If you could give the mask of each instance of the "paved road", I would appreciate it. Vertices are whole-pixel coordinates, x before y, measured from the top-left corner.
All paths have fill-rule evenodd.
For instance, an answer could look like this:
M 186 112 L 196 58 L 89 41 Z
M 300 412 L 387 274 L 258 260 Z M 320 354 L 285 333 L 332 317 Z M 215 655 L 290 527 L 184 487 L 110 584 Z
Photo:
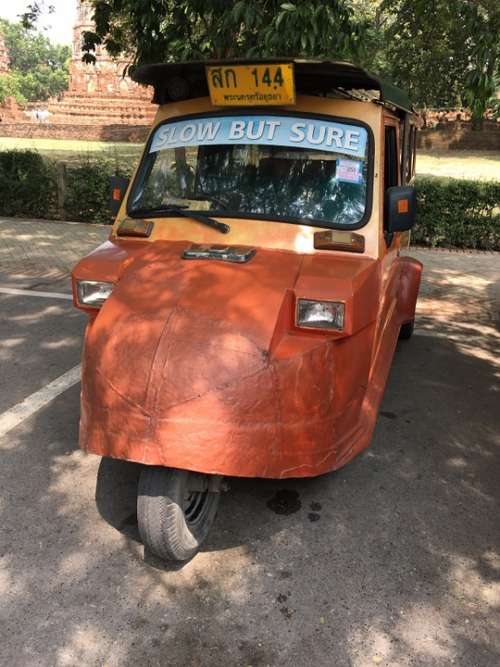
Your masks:
M 420 313 L 420 334 L 398 348 L 372 446 L 354 462 L 339 472 L 308 481 L 232 481 L 230 493 L 224 496 L 217 522 L 202 553 L 183 567 L 169 566 L 144 556 L 136 531 L 134 505 L 137 470 L 134 466 L 87 457 L 77 449 L 78 387 L 76 383 L 0 438 L 0 665 L 29 667 L 58 665 L 286 666 L 291 665 L 353 667 L 373 665 L 493 667 L 500 664 L 500 475 L 498 399 L 498 256 L 417 251 L 427 268 Z M 105 228 L 0 221 L 0 233 L 9 236 L 9 262 L 4 239 L 0 239 L 0 422 L 8 410 L 78 364 L 84 319 L 66 299 L 8 293 L 13 285 L 66 293 L 68 263 L 106 236 Z M 301 508 L 287 516 L 274 514 L 266 503 L 281 489 L 297 492 Z M 57 270 L 46 271 L 47 254 Z M 23 242 L 13 243 L 12 232 Z

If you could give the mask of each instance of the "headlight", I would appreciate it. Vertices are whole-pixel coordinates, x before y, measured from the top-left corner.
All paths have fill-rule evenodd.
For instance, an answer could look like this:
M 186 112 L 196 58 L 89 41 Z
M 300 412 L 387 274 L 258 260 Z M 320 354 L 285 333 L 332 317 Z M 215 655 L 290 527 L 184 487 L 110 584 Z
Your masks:
M 341 302 L 308 300 L 304 299 L 298 299 L 296 313 L 296 325 L 299 327 L 337 330 L 342 330 L 344 325 L 344 320 L 345 304 Z
M 85 305 L 96 308 L 100 308 L 108 297 L 109 297 L 114 287 L 113 283 L 95 281 L 79 280 L 77 283 L 77 297 L 78 301 L 81 305 Z

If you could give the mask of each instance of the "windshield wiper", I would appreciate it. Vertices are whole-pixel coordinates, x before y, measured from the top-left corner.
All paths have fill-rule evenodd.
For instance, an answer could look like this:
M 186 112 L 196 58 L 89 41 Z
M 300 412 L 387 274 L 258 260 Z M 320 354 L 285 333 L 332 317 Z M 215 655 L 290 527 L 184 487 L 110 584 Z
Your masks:
M 175 206 L 170 206 L 163 210 L 175 212 L 186 218 L 191 218 L 208 226 L 215 229 L 224 234 L 228 233 L 230 230 L 230 226 L 225 223 L 223 223 L 201 213 L 191 211 L 188 209 Z
M 230 226 L 222 222 L 215 220 L 215 219 L 198 212 L 193 212 L 183 205 L 177 206 L 168 205 L 168 206 L 151 209 L 147 209 L 147 214 L 152 215 L 156 212 L 175 213 L 183 217 L 190 218 L 202 223 L 225 234 L 230 231 Z M 141 209 L 134 211 L 139 215 L 146 211 L 146 209 Z

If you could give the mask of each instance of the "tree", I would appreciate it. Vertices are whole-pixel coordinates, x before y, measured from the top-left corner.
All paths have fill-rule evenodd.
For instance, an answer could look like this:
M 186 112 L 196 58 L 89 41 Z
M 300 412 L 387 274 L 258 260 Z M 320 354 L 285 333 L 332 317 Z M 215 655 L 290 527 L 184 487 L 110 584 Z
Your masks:
M 461 3 L 452 0 L 384 0 L 382 8 L 388 17 L 388 24 L 385 32 L 387 69 L 395 83 L 408 89 L 412 99 L 417 106 L 445 107 L 450 106 L 461 106 L 463 102 L 464 84 L 468 61 L 465 45 L 467 34 L 467 28 Z
M 131 54 L 134 65 L 164 61 L 270 55 L 318 56 L 336 58 L 354 58 L 361 48 L 360 31 L 347 0 L 295 0 L 291 2 L 276 0 L 261 0 L 257 2 L 237 0 L 94 0 L 96 31 L 85 33 L 86 60 L 92 62 L 94 48 L 101 43 L 112 56 Z
M 0 100 L 9 95 L 5 92 L 8 86 L 11 96 L 15 97 L 19 102 L 28 101 L 41 101 L 57 95 L 67 89 L 69 80 L 68 62 L 71 54 L 70 47 L 66 46 L 53 45 L 47 37 L 37 33 L 32 28 L 26 28 L 20 23 L 13 23 L 6 20 L 0 20 L 0 27 L 9 55 L 11 72 L 8 76 L 9 84 L 4 83 L 0 92 Z
M 358 54 L 358 62 L 372 72 L 389 73 L 387 58 L 387 45 L 386 32 L 391 19 L 391 13 L 383 10 L 383 0 L 350 0 L 350 6 L 356 17 L 356 22 L 361 39 L 361 47 Z
M 479 0 L 475 2 L 466 2 L 466 16 L 469 27 L 470 41 L 470 63 L 465 80 L 465 98 L 472 111 L 473 121 L 475 129 L 481 129 L 484 115 L 488 108 L 499 103 L 495 96 L 500 84 L 500 4 L 495 0 Z
M 476 127 L 480 126 L 482 117 L 490 104 L 497 88 L 500 56 L 500 6 L 497 0 L 384 0 L 382 7 L 388 18 L 388 25 L 385 33 L 387 65 L 387 71 L 398 84 L 408 88 L 416 106 L 446 107 L 468 105 L 471 109 Z
M 498 66 L 499 5 L 497 0 L 296 0 L 289 2 L 278 0 L 260 0 L 256 2 L 214 0 L 92 0 L 95 10 L 96 31 L 85 35 L 85 60 L 92 62 L 94 48 L 100 43 L 114 56 L 130 53 L 133 64 L 181 60 L 243 56 L 287 55 L 349 59 L 378 71 L 408 90 L 416 106 L 440 107 L 469 105 L 476 116 L 483 115 L 495 89 Z
M 0 105 L 8 98 L 11 97 L 15 99 L 17 103 L 23 105 L 27 101 L 20 91 L 17 78 L 11 74 L 4 74 L 0 76 Z
M 95 31 L 84 34 L 84 60 L 93 63 L 95 47 L 102 44 L 113 57 L 129 57 L 132 66 L 155 62 L 234 57 L 296 56 L 351 60 L 385 76 L 409 91 L 416 107 L 451 107 L 468 105 L 472 110 L 475 126 L 480 126 L 484 113 L 493 102 L 499 79 L 500 47 L 500 3 L 496 0 L 290 0 L 99 0 L 90 0 L 94 7 Z M 24 18 L 25 25 L 32 25 L 43 9 L 44 0 L 30 3 Z

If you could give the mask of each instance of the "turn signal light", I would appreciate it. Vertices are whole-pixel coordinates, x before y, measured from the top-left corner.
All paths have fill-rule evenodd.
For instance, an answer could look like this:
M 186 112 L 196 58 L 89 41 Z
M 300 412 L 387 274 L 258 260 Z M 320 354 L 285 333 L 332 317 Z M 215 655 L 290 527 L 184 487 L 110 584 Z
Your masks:
M 363 253 L 365 249 L 365 239 L 363 235 L 351 232 L 340 230 L 330 230 L 332 231 L 318 232 L 314 232 L 314 248 L 324 250 L 338 250 L 357 253 Z
M 117 231 L 117 236 L 145 237 L 149 237 L 151 234 L 154 226 L 153 222 L 140 219 L 125 218 L 120 224 Z
M 408 213 L 409 209 L 409 202 L 407 198 L 403 199 L 398 200 L 397 204 L 398 212 L 399 214 Z

